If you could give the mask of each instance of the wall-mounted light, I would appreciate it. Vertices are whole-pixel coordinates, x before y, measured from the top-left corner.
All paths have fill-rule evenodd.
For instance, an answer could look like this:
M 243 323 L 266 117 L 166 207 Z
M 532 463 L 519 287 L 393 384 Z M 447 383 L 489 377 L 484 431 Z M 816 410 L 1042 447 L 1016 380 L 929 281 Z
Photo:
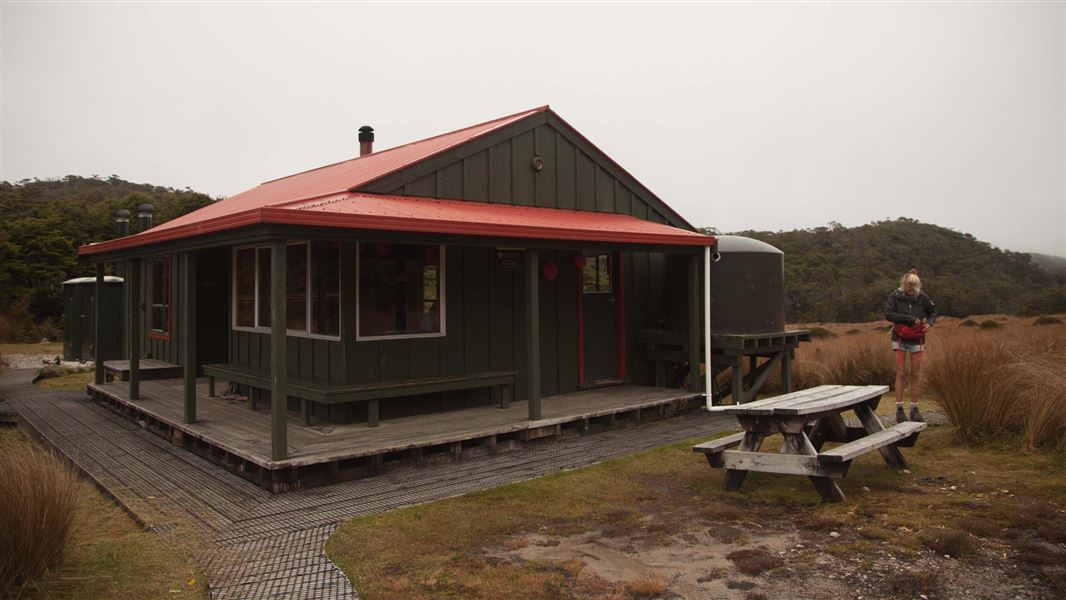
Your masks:
M 544 160 L 539 156 L 534 156 L 531 162 L 531 167 L 535 172 L 539 172 L 543 170 L 544 166 Z

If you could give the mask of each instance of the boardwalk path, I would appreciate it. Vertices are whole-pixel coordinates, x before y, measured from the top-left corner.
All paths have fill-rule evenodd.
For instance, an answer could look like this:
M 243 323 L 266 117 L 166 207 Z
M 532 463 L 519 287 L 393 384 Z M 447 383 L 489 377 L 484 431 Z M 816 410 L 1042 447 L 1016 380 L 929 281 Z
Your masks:
M 274 495 L 168 442 L 87 399 L 83 392 L 58 392 L 41 389 L 31 383 L 34 370 L 12 370 L 0 376 L 0 397 L 21 415 L 23 426 L 47 445 L 67 456 L 84 473 L 146 526 L 160 531 L 191 521 L 213 548 L 205 562 L 213 599 L 329 599 L 358 597 L 345 576 L 324 556 L 323 547 L 330 534 L 345 519 L 467 493 L 590 464 L 688 438 L 703 436 L 734 426 L 730 420 L 694 413 L 625 429 L 604 432 L 438 466 L 397 469 L 382 476 Z

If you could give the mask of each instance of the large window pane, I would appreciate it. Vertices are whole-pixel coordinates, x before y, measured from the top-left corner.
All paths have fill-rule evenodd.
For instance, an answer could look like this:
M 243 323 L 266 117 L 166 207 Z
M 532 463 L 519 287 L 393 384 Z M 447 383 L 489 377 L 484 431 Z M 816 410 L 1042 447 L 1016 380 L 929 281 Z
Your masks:
M 442 279 L 440 246 L 405 244 L 359 244 L 359 333 L 360 337 L 397 335 L 438 334 L 442 332 Z
M 255 327 L 255 256 L 256 252 L 253 247 L 237 250 L 236 263 L 236 325 L 242 327 Z
M 582 271 L 583 289 L 584 293 L 609 293 L 611 290 L 611 272 L 610 259 L 608 254 L 586 255 L 586 261 Z
M 307 245 L 302 243 L 297 245 L 288 245 L 287 250 L 286 314 L 286 325 L 287 329 L 306 331 L 307 327 Z
M 339 242 L 317 242 L 311 242 L 311 314 L 312 322 L 311 333 L 334 336 L 339 335 L 340 305 L 339 280 L 339 268 L 340 246 Z
M 271 288 L 271 268 L 270 264 L 271 248 L 257 248 L 258 292 L 258 315 L 257 324 L 261 327 L 271 327 L 271 300 L 270 296 Z

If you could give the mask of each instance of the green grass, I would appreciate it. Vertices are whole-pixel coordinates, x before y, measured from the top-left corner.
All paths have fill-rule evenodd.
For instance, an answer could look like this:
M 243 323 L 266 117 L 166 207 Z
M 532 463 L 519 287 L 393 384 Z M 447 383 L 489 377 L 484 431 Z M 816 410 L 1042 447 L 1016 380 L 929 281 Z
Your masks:
M 39 379 L 36 384 L 44 389 L 75 391 L 84 390 L 88 384 L 93 383 L 94 379 L 94 372 L 90 370 L 85 372 L 76 373 L 72 373 L 58 377 Z
M 195 543 L 180 526 L 174 533 L 156 534 L 143 530 L 120 508 L 101 494 L 89 483 L 79 480 L 75 524 L 72 538 L 58 567 L 37 581 L 19 597 L 25 599 L 52 599 L 59 600 L 88 598 L 129 599 L 202 599 L 208 597 L 204 578 L 190 558 Z M 0 452 L 31 452 L 36 450 L 17 430 L 0 427 Z
M 981 541 L 935 535 L 945 530 L 970 531 L 973 520 L 985 521 L 984 531 L 1011 544 L 1009 531 L 1025 532 L 1018 539 L 1054 538 L 1054 531 L 1066 530 L 1066 455 L 1022 452 L 1006 446 L 971 447 L 960 444 L 949 428 L 934 428 L 922 434 L 915 448 L 903 450 L 910 463 L 910 474 L 887 469 L 876 451 L 857 459 L 841 485 L 849 501 L 825 506 L 806 478 L 752 472 L 739 493 L 722 490 L 722 471 L 709 469 L 703 457 L 692 452 L 692 440 L 585 468 L 420 506 L 352 520 L 342 525 L 327 543 L 327 555 L 347 573 L 365 598 L 543 598 L 592 596 L 591 585 L 603 585 L 551 561 L 504 562 L 493 557 L 502 548 L 520 547 L 529 534 L 558 537 L 599 530 L 606 536 L 625 536 L 637 544 L 663 544 L 686 531 L 740 529 L 736 543 L 758 543 L 749 537 L 761 527 L 795 529 L 803 533 L 835 528 L 846 534 L 836 542 L 841 552 L 867 552 L 885 542 L 898 553 L 916 555 L 930 546 L 968 549 Z M 624 596 L 625 588 L 615 588 L 610 593 Z

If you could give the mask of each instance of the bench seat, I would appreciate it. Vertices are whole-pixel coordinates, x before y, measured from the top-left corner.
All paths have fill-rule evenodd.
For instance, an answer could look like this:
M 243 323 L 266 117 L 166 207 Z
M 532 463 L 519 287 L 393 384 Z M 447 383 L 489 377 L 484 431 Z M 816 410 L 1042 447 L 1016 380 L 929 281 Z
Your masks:
M 743 440 L 745 432 L 738 433 L 718 438 L 693 446 L 692 450 L 695 452 L 701 452 L 705 454 L 717 454 L 734 447 L 738 446 Z
M 310 401 L 328 405 L 364 401 L 368 402 L 368 426 L 378 426 L 378 400 L 433 393 L 484 388 L 492 388 L 493 401 L 505 409 L 511 400 L 515 378 L 514 371 L 490 371 L 474 373 L 408 379 L 389 382 L 376 382 L 363 384 L 331 383 L 289 376 L 287 383 L 287 394 L 301 399 L 301 410 L 305 424 L 310 422 Z M 215 377 L 258 389 L 271 389 L 270 371 L 227 363 L 204 365 L 204 373 L 209 379 L 209 395 L 214 396 Z
M 847 462 L 867 452 L 892 444 L 896 444 L 901 440 L 915 436 L 927 427 L 927 423 L 907 421 L 893 426 L 818 454 L 819 462 L 836 463 L 842 463 Z

